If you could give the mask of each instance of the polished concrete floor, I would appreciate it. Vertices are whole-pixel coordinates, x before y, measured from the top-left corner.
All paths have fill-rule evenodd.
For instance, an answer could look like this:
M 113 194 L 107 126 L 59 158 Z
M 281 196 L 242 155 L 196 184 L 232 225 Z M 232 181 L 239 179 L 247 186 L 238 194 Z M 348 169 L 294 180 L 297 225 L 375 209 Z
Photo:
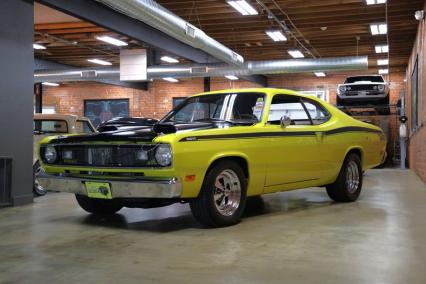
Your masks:
M 264 196 L 263 203 L 255 202 L 251 203 L 242 222 L 236 226 L 218 229 L 203 229 L 192 219 L 188 205 L 179 205 L 149 210 L 135 209 L 122 209 L 116 217 L 98 218 L 87 214 L 79 208 L 71 195 L 55 193 L 36 199 L 34 205 L 0 210 L 0 283 L 229 283 L 369 283 L 385 284 L 398 283 L 426 283 L 426 187 L 413 172 L 396 170 L 374 170 L 366 173 L 363 195 L 358 202 L 350 204 L 337 204 L 329 200 L 324 190 L 310 189 Z

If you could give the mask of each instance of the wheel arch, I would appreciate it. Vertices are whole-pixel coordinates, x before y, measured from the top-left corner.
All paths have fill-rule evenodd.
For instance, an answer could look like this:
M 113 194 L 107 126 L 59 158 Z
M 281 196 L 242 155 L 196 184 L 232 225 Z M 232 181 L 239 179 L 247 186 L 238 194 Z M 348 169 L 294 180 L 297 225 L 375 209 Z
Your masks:
M 364 151 L 361 146 L 354 146 L 348 149 L 347 150 L 345 154 L 344 159 L 350 154 L 353 153 L 357 154 L 360 157 L 361 163 L 362 166 L 364 163 Z M 341 162 L 343 163 L 344 160 Z
M 204 175 L 204 178 L 211 169 L 216 165 L 221 162 L 226 160 L 230 160 L 234 161 L 238 163 L 242 169 L 247 180 L 249 179 L 250 174 L 248 158 L 246 155 L 239 153 L 228 153 L 230 154 L 219 155 L 221 156 L 216 156 L 210 160 L 209 166 L 208 167 Z

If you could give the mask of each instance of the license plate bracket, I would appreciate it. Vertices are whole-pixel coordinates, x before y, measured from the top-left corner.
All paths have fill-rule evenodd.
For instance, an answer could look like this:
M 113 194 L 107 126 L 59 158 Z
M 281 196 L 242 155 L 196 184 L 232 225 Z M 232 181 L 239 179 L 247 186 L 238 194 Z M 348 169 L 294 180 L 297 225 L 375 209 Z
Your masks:
M 103 182 L 85 182 L 86 192 L 87 190 L 87 195 L 89 198 L 104 199 L 112 199 L 112 195 L 111 186 L 109 183 Z

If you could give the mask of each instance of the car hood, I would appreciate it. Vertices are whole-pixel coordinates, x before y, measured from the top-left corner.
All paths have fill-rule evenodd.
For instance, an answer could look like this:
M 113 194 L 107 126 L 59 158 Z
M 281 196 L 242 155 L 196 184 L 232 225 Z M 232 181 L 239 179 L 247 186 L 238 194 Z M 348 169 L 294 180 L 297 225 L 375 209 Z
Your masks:
M 344 83 L 339 85 L 343 85 L 348 86 L 357 85 L 386 85 L 386 83 L 382 82 L 375 82 L 363 81 L 359 81 L 361 82 L 349 83 Z
M 152 126 L 147 126 L 133 127 L 130 129 L 119 129 L 115 131 L 106 132 L 102 132 L 86 135 L 59 136 L 49 142 L 55 144 L 70 143 L 93 142 L 127 141 L 144 142 L 152 142 L 157 137 L 166 134 L 182 131 L 200 130 L 217 128 L 219 127 L 217 123 L 206 123 L 198 123 L 184 124 L 180 123 L 160 124 Z

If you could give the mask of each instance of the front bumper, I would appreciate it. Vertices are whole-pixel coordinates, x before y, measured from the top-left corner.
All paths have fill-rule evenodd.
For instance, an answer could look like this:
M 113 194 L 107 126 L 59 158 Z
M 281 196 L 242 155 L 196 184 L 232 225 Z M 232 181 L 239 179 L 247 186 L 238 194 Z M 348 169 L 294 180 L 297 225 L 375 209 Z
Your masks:
M 111 187 L 112 198 L 177 198 L 181 196 L 182 192 L 182 188 L 181 184 L 177 178 L 159 178 L 151 179 L 147 178 L 141 179 L 119 180 L 107 180 L 54 175 L 50 175 L 43 173 L 37 177 L 40 185 L 49 190 L 78 194 L 87 196 L 87 192 L 85 182 L 102 182 L 109 183 Z

